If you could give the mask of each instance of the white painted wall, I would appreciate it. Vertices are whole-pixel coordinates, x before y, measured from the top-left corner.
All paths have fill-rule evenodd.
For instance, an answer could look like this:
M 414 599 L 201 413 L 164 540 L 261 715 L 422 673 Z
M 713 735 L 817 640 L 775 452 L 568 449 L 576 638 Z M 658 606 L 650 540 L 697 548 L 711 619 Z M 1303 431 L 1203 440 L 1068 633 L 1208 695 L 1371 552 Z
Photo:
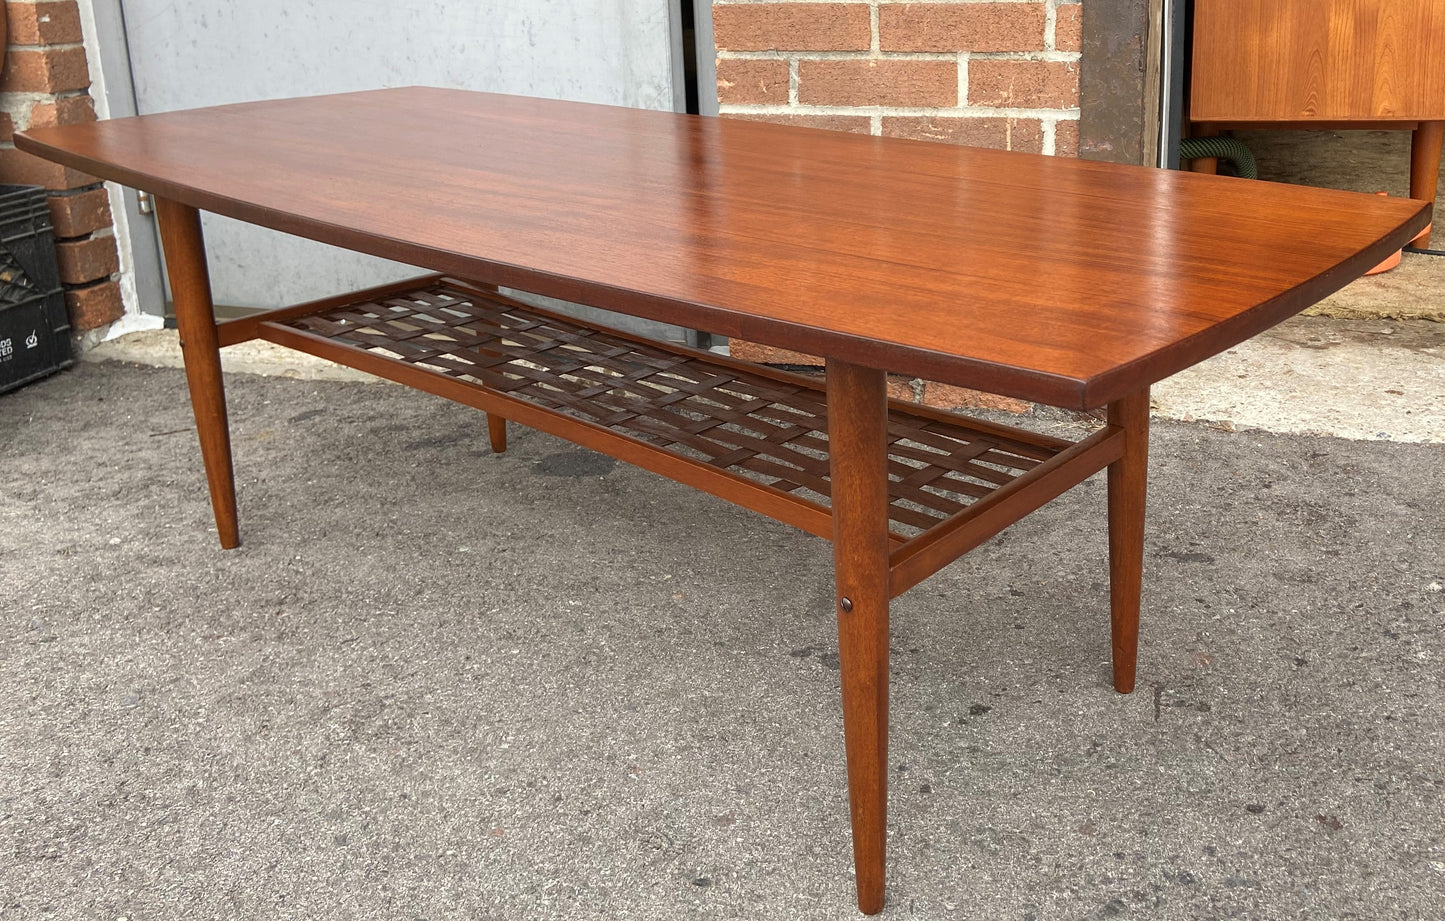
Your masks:
M 142 114 L 234 102 L 418 84 L 512 93 L 658 109 L 674 108 L 673 69 L 668 0 L 303 0 L 185 0 L 121 0 L 137 111 Z M 240 306 L 278 306 L 395 279 L 415 270 L 209 215 L 204 219 L 216 302 Z

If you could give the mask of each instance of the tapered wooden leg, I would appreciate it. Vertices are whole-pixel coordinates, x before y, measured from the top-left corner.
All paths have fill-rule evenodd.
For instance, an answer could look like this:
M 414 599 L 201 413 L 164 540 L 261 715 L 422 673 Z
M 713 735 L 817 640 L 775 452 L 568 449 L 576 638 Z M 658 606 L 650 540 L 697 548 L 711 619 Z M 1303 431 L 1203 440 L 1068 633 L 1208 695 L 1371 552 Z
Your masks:
M 1124 455 L 1108 467 L 1107 472 L 1113 677 L 1116 690 L 1122 693 L 1132 692 L 1135 682 L 1143 560 L 1149 426 L 1149 391 L 1147 387 L 1108 406 L 1108 423 L 1126 430 Z
M 1442 148 L 1445 144 L 1445 121 L 1421 122 L 1412 135 L 1410 187 L 1410 198 L 1434 202 L 1436 198 L 1438 179 L 1441 162 Z M 1429 248 L 1432 229 L 1428 227 L 1410 243 L 1417 248 Z
M 494 453 L 498 454 L 505 453 L 507 446 L 507 424 L 505 418 L 492 413 L 486 413 L 491 448 Z
M 827 394 L 834 545 L 834 561 L 846 751 L 858 904 L 863 913 L 876 914 L 883 907 L 887 781 L 889 628 L 886 408 L 886 373 L 831 360 L 827 361 Z
M 166 266 L 172 292 L 185 368 L 211 500 L 221 546 L 228 550 L 240 545 L 228 423 L 217 336 L 200 217 L 196 209 L 158 196 L 155 203 Z

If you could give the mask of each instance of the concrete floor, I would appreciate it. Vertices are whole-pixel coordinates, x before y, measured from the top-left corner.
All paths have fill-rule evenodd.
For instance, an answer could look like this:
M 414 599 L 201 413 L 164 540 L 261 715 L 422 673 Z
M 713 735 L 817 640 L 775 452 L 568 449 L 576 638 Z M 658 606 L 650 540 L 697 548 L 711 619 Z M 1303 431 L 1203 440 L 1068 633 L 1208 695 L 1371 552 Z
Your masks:
M 244 547 L 217 549 L 180 371 L 93 362 L 0 398 L 0 702 L 0 918 L 853 918 L 829 553 L 825 542 L 542 435 L 516 429 L 507 455 L 489 453 L 481 414 L 394 386 L 233 375 L 229 378 Z M 1109 690 L 1102 482 L 1093 479 L 895 602 L 888 918 L 1427 919 L 1445 902 L 1445 722 L 1440 706 L 1445 640 L 1445 447 L 1252 432 L 1159 421 L 1154 437 L 1140 690 L 1126 698 Z
M 1362 278 L 1305 311 L 1304 316 L 1328 317 L 1348 320 L 1371 319 L 1386 319 L 1434 321 L 1440 328 L 1440 336 L 1445 339 L 1445 326 L 1439 322 L 1445 319 L 1445 257 L 1412 253 L 1404 253 L 1399 267 L 1381 274 Z M 1431 246 L 1445 246 L 1445 224 L 1441 224 L 1443 236 Z
M 1226 429 L 1249 429 L 1379 440 L 1445 443 L 1445 324 L 1429 321 L 1349 320 L 1301 316 L 1154 386 L 1155 413 L 1167 418 L 1207 422 Z

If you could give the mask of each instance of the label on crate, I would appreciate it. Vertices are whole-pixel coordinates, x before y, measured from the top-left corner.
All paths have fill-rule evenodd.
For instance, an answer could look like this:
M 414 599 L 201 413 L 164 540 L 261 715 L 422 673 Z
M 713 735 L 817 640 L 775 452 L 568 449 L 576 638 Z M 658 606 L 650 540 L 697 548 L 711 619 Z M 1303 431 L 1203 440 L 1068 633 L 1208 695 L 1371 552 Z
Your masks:
M 69 342 L 64 327 L 57 328 L 54 319 L 57 314 L 63 317 L 60 291 L 42 297 L 37 297 L 19 305 L 7 306 L 0 305 L 0 395 L 70 364 Z

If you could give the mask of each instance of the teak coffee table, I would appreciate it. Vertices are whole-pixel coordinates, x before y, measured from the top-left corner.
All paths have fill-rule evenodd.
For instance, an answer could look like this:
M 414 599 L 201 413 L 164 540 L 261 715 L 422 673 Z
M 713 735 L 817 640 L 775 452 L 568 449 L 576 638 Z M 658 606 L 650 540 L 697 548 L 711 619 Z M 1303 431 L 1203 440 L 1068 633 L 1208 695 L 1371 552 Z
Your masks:
M 871 914 L 883 907 L 890 599 L 1085 478 L 1107 467 L 1114 687 L 1133 689 L 1141 579 L 1150 385 L 1266 329 L 1341 287 L 1409 241 L 1427 223 L 1426 203 L 1114 165 L 666 113 L 425 88 L 409 88 L 238 105 L 23 132 L 20 149 L 154 194 L 198 431 L 222 547 L 240 543 L 218 348 L 261 337 L 485 410 L 494 449 L 505 449 L 506 420 L 545 430 L 833 540 L 848 783 L 859 908 Z M 444 273 L 221 324 L 214 322 L 199 209 Z M 826 383 L 606 330 L 503 297 L 497 285 L 825 356 Z M 1107 426 L 1075 443 L 887 399 L 888 371 L 1072 409 L 1107 407 Z

